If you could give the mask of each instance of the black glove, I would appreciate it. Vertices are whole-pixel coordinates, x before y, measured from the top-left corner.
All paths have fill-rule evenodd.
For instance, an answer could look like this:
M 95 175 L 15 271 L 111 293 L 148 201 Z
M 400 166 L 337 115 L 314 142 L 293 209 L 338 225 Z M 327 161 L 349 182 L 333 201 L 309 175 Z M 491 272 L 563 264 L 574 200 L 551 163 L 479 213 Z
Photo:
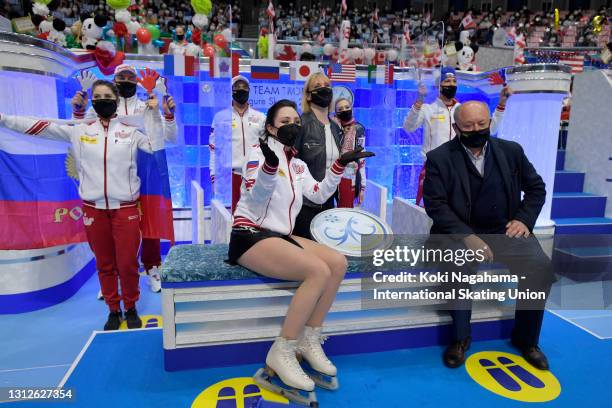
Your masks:
M 347 152 L 343 154 L 339 157 L 338 161 L 340 165 L 345 166 L 351 162 L 361 160 L 359 159 L 375 156 L 374 152 L 363 151 L 363 147 L 359 147 L 354 150 Z
M 279 163 L 279 160 L 277 156 L 269 147 L 267 143 L 262 140 L 260 140 L 260 147 L 265 158 L 265 162 L 270 166 L 273 167 L 277 167 Z

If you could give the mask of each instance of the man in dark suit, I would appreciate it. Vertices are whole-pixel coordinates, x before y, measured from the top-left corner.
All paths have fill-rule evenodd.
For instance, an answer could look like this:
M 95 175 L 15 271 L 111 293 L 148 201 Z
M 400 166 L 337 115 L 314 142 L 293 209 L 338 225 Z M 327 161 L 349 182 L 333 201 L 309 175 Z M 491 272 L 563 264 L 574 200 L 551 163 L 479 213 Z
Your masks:
M 520 145 L 514 142 L 490 137 L 490 119 L 487 104 L 473 101 L 464 104 L 456 110 L 454 127 L 457 137 L 435 149 L 427 154 L 424 188 L 424 200 L 426 212 L 433 220 L 430 236 L 443 233 L 445 242 L 451 246 L 483 251 L 485 261 L 499 261 L 507 266 L 511 275 L 519 276 L 519 291 L 531 290 L 540 291 L 548 296 L 552 279 L 550 261 L 531 232 L 545 200 L 545 184 L 525 155 Z M 517 347 L 528 362 L 539 369 L 548 370 L 548 362 L 538 345 L 545 301 L 518 300 L 516 305 L 515 324 L 512 336 L 512 344 Z M 471 343 L 470 331 L 471 301 L 452 303 L 453 333 L 454 339 L 444 352 L 444 363 L 451 368 L 459 367 L 465 360 L 465 354 Z M 476 273 L 476 262 L 462 266 L 462 273 Z M 458 266 L 452 265 L 455 272 Z

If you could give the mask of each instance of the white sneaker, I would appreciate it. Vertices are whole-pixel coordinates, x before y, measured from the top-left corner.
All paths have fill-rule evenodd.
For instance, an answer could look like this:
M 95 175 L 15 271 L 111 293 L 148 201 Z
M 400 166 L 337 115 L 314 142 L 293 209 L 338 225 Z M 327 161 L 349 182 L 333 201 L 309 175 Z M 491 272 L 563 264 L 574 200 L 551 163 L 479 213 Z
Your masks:
M 101 289 L 98 292 L 97 296 L 97 300 L 103 300 L 103 295 Z
M 148 271 L 147 270 L 148 279 L 148 283 L 150 287 L 150 290 L 155 293 L 159 293 L 161 290 L 161 278 L 158 267 L 153 267 L 153 268 Z
M 315 385 L 313 381 L 302 369 L 296 357 L 297 340 L 288 340 L 282 337 L 277 337 L 269 351 L 266 358 L 266 365 L 275 372 L 278 377 L 282 380 L 285 385 L 308 392 L 314 390 Z
M 319 327 L 315 327 L 305 326 L 303 335 L 299 339 L 297 352 L 301 354 L 304 359 L 308 362 L 313 369 L 323 374 L 333 377 L 337 376 L 337 369 L 333 363 L 328 359 L 322 347 L 322 345 L 327 338 L 321 334 L 323 328 Z

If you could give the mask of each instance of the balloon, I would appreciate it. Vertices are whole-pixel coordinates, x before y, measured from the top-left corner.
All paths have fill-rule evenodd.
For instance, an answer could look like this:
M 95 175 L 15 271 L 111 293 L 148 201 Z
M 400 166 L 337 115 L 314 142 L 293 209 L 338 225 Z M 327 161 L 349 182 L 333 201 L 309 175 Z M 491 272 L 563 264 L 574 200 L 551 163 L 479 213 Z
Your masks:
M 161 34 L 158 26 L 151 24 L 147 24 L 146 26 L 145 24 L 145 29 L 150 32 L 152 40 L 155 40 L 159 39 L 160 35 Z
M 191 0 L 191 5 L 196 14 L 200 14 L 207 15 L 211 13 L 212 7 L 211 0 Z
M 397 50 L 393 49 L 391 49 L 387 51 L 387 59 L 391 62 L 393 62 L 397 60 L 398 54 Z
M 163 41 L 158 39 L 159 40 L 153 40 L 152 44 L 156 47 L 159 47 L 160 48 L 164 46 L 164 42 Z
M 225 39 L 228 43 L 231 42 L 232 36 L 231 30 L 228 28 L 226 29 L 224 29 L 221 33 Z
M 203 49 L 204 55 L 204 56 L 209 57 L 213 57 L 215 53 L 214 48 L 212 45 L 208 44 L 204 46 L 204 51 Z
M 364 50 L 364 54 L 366 61 L 371 62 L 375 56 L 375 50 L 371 48 L 368 48 Z
M 312 53 L 312 46 L 309 44 L 303 44 L 301 47 L 301 53 L 307 53 L 305 52 Z
M 206 15 L 200 14 L 195 14 L 192 19 L 192 22 L 195 27 L 201 30 L 204 27 L 208 25 L 208 18 Z
M 355 60 L 359 60 L 363 59 L 364 55 L 364 50 L 359 48 L 352 48 L 351 51 L 351 55 L 354 61 Z
M 334 52 L 335 47 L 331 44 L 325 44 L 324 48 L 323 46 L 323 51 L 326 56 L 329 56 L 333 54 Z
M 45 5 L 49 5 L 47 4 L 51 3 L 52 0 L 37 0 L 36 3 L 41 3 Z
M 147 44 L 151 41 L 152 37 L 151 33 L 146 29 L 144 28 L 139 28 L 136 32 L 136 36 L 139 43 L 146 44 Z
M 126 9 L 130 6 L 131 1 L 129 0 L 107 0 L 107 4 L 113 9 L 115 10 Z
M 227 45 L 227 41 L 225 37 L 221 34 L 217 34 L 216 36 L 215 34 L 213 41 L 215 45 L 222 49 L 225 49 Z
M 130 22 L 131 18 L 131 16 L 130 12 L 125 9 L 120 9 L 122 10 L 116 10 L 115 13 L 115 20 L 122 23 L 126 24 Z
M 127 24 L 128 32 L 131 34 L 136 34 L 137 32 L 141 27 L 139 23 L 135 21 L 133 21 Z

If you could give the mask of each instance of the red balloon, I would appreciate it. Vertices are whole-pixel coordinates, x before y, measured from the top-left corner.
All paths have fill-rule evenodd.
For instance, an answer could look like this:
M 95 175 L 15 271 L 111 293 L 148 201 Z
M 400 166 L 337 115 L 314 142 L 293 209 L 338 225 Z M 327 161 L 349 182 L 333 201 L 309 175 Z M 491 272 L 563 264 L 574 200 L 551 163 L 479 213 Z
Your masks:
M 146 44 L 150 42 L 152 38 L 151 34 L 148 30 L 144 28 L 137 29 L 136 36 L 139 43 Z
M 227 41 L 223 35 L 222 34 L 218 34 L 214 36 L 214 42 L 219 48 L 224 49 L 225 49 L 227 45 Z
M 215 52 L 213 46 L 209 44 L 206 44 L 203 50 L 204 56 L 209 57 L 213 57 Z

